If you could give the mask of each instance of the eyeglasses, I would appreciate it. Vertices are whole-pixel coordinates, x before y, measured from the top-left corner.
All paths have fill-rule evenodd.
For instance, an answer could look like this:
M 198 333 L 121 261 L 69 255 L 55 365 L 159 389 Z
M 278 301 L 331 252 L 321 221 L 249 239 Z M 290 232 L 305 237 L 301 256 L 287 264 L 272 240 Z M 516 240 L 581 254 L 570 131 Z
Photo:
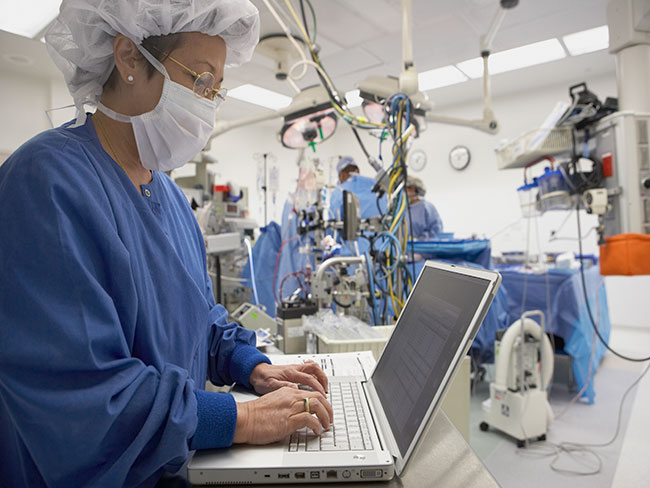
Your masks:
M 193 87 L 193 91 L 196 96 L 200 98 L 206 98 L 213 101 L 218 98 L 220 102 L 225 100 L 228 90 L 225 88 L 215 88 L 217 81 L 214 75 L 210 72 L 204 72 L 199 74 L 171 56 L 165 53 L 160 53 L 165 55 L 169 59 L 189 72 L 195 79 Z

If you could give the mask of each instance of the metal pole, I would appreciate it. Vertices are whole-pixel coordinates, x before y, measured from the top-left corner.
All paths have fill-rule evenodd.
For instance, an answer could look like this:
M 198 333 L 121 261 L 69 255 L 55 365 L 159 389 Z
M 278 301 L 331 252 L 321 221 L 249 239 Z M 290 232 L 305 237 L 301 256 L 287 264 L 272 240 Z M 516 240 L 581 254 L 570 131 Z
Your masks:
M 413 55 L 412 32 L 412 0 L 402 0 L 401 4 L 402 8 L 402 43 L 403 69 L 406 70 L 413 66 Z
M 267 184 L 267 159 L 268 153 L 264 153 L 263 155 L 264 161 L 264 183 L 263 187 L 264 195 L 264 220 L 265 226 L 268 225 L 267 212 L 268 201 L 267 194 L 268 185 Z

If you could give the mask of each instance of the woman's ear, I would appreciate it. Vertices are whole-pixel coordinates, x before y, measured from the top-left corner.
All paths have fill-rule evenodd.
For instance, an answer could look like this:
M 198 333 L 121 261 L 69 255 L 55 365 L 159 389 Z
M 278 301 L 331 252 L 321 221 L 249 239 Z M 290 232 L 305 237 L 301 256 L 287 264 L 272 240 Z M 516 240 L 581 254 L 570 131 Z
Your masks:
M 142 55 L 133 41 L 122 34 L 117 34 L 114 41 L 113 47 L 114 53 L 115 65 L 123 82 L 128 85 L 133 85 L 139 79 L 146 75 L 146 70 Z

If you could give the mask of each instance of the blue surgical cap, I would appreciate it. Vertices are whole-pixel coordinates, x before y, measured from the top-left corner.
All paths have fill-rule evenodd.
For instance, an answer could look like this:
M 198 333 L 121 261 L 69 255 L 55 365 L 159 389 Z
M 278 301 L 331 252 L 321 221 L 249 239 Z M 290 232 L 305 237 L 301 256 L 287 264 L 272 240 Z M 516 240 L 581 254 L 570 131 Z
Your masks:
M 352 157 L 348 156 L 345 156 L 340 158 L 336 166 L 337 173 L 339 173 L 349 166 L 352 165 L 358 167 L 355 161 Z

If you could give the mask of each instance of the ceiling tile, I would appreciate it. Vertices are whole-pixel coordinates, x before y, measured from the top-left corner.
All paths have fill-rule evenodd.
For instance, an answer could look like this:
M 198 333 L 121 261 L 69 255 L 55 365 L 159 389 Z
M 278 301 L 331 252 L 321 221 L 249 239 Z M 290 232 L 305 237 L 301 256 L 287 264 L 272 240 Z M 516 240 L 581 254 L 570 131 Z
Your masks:
M 454 63 L 469 57 L 476 57 L 479 53 L 479 45 L 480 37 L 476 34 L 471 26 L 460 14 L 450 14 L 435 19 L 429 22 L 427 29 L 419 29 L 414 32 L 413 43 L 414 58 L 418 72 Z
M 329 56 L 324 55 L 321 60 L 331 78 L 358 72 L 370 68 L 380 66 L 383 62 L 362 48 L 356 47 L 344 51 L 335 55 Z
M 401 32 L 401 8 L 399 0 L 334 0 L 339 4 L 340 8 L 339 13 L 342 15 L 352 15 L 364 19 L 377 27 L 378 31 L 382 33 L 388 33 Z M 319 13 L 319 6 L 325 6 L 325 2 L 331 3 L 331 0 L 321 0 L 314 3 L 317 16 Z
M 389 32 L 385 26 L 374 19 L 378 19 L 372 10 L 361 13 L 351 9 L 349 5 L 356 2 L 343 2 L 329 0 L 325 1 L 313 2 L 317 16 L 318 30 L 337 43 L 346 48 L 351 48 Z M 383 0 L 378 0 L 378 6 L 384 4 Z

